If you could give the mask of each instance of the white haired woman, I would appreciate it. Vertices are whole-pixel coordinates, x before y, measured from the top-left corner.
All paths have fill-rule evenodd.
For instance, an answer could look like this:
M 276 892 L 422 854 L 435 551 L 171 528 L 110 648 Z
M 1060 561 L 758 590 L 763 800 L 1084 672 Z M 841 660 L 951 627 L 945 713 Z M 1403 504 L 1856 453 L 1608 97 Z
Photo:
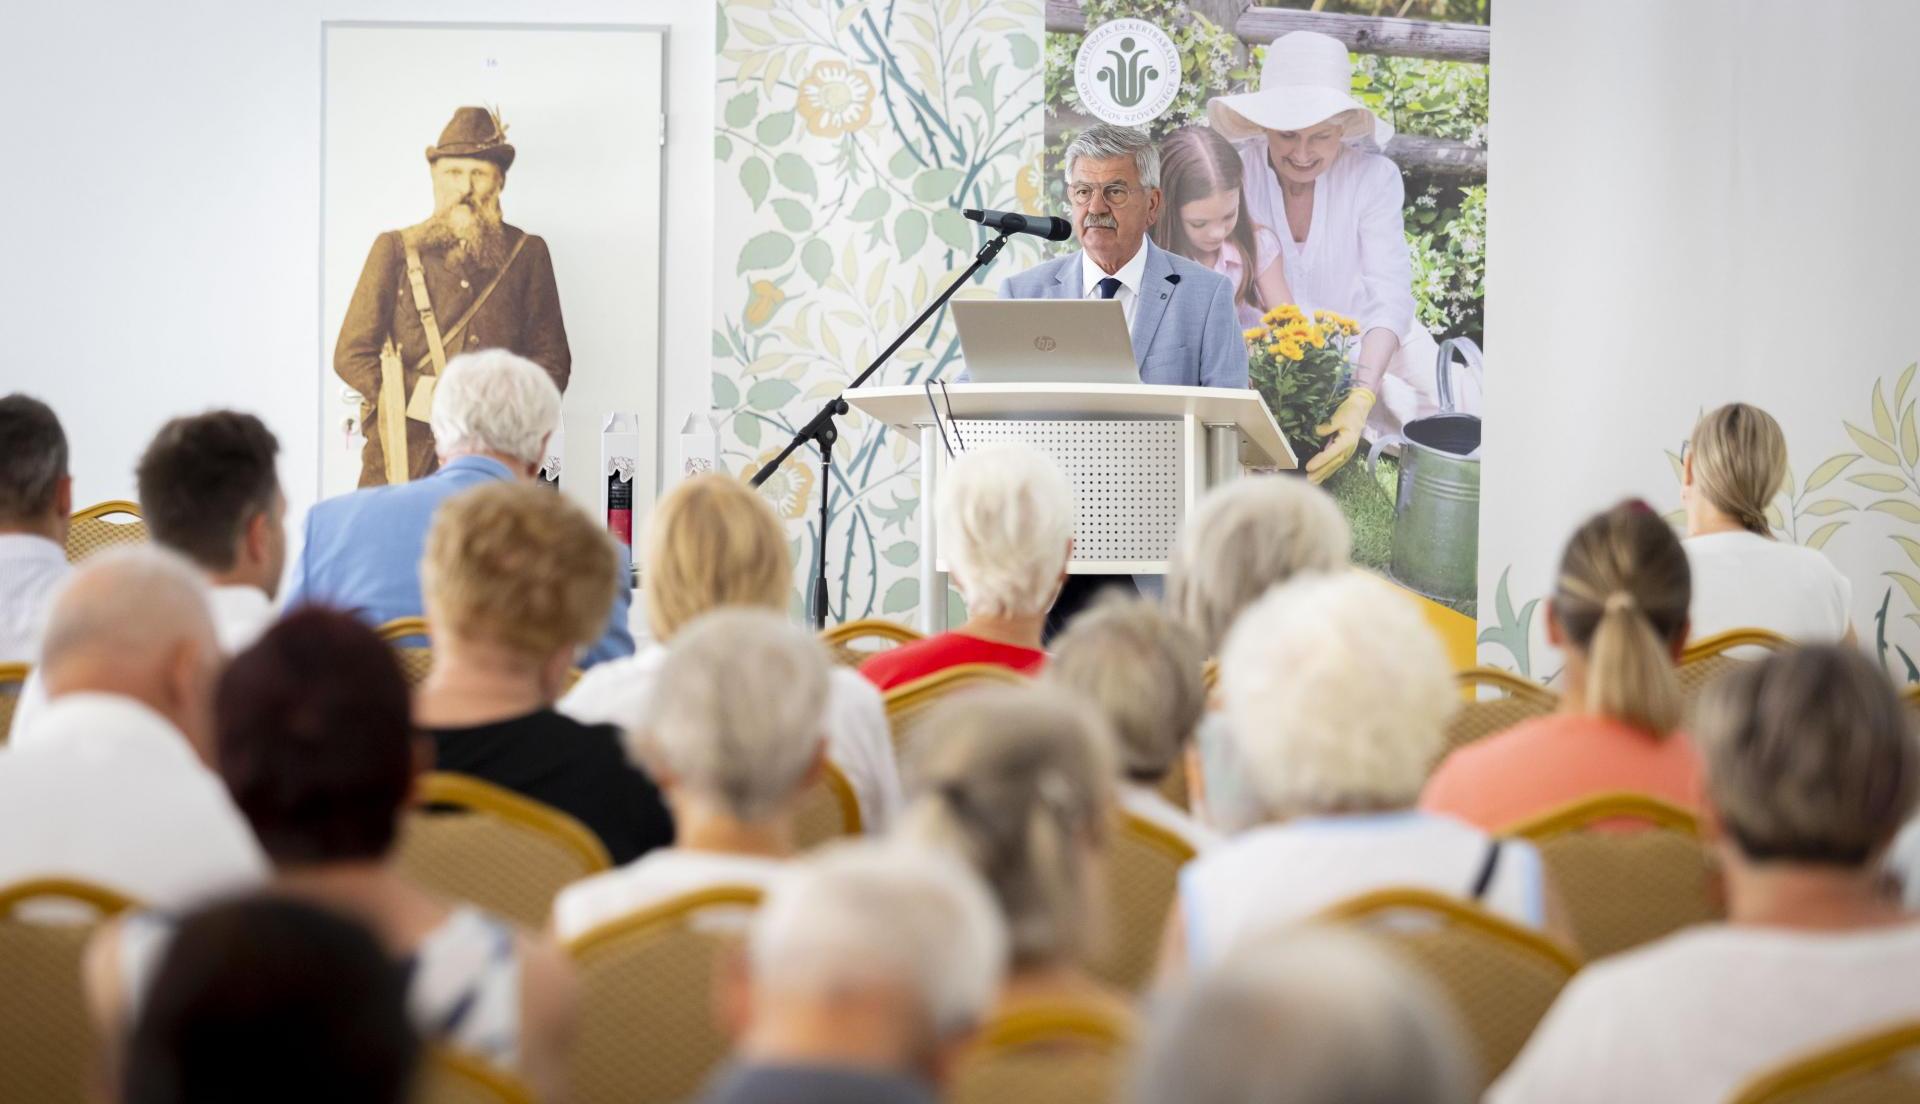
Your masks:
M 1201 856 L 1184 869 L 1162 954 L 1170 971 L 1224 954 L 1238 940 L 1268 927 L 1306 917 L 1366 891 L 1395 886 L 1423 887 L 1471 900 L 1519 924 L 1545 927 L 1547 906 L 1541 857 L 1527 842 L 1496 839 L 1464 822 L 1414 809 L 1428 766 L 1442 745 L 1443 728 L 1457 701 L 1445 650 L 1414 604 L 1386 584 L 1359 572 L 1299 579 L 1268 594 L 1239 619 L 1221 657 L 1221 690 L 1229 729 L 1264 821 Z
M 1325 480 L 1351 457 L 1364 430 L 1391 435 L 1406 421 L 1437 411 L 1436 344 L 1415 317 L 1410 253 L 1404 235 L 1404 184 L 1398 167 L 1386 157 L 1345 143 L 1370 138 L 1383 149 L 1394 129 L 1351 95 L 1351 67 L 1346 47 L 1332 36 L 1302 31 L 1283 36 L 1267 47 L 1259 90 L 1214 98 L 1207 107 L 1211 126 L 1235 144 L 1243 163 L 1246 206 L 1254 222 L 1278 232 L 1287 281 L 1303 307 L 1354 316 L 1362 329 L 1351 390 L 1323 429 L 1328 443 L 1305 466 L 1314 481 Z
M 969 619 L 957 629 L 881 653 L 862 664 L 861 672 L 883 691 L 961 664 L 995 664 L 1028 674 L 1036 673 L 1046 660 L 1041 641 L 1049 610 L 1064 581 L 1072 546 L 1075 500 L 1065 477 L 1046 456 L 1025 444 L 1006 444 L 968 451 L 950 464 L 941 483 L 937 505 L 939 530 L 954 582 L 967 602 Z
M 793 822 L 803 791 L 818 772 L 825 755 L 830 662 L 820 641 L 772 611 L 735 607 L 706 614 L 679 633 L 668 650 L 638 727 L 626 734 L 628 757 L 656 780 L 674 817 L 675 843 L 565 888 L 554 901 L 553 922 L 557 936 L 565 941 L 662 900 L 715 885 L 769 886 L 794 851 Z

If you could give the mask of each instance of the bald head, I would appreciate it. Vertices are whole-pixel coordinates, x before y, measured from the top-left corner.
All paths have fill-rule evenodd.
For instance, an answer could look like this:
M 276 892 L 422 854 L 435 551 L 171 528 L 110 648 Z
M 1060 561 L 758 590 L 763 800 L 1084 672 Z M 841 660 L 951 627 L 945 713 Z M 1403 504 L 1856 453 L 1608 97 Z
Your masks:
M 212 681 L 220 656 L 207 604 L 207 583 L 186 559 L 152 545 L 108 550 L 87 559 L 62 587 L 51 608 L 42 650 L 42 669 L 50 698 L 81 692 L 116 694 L 136 699 L 159 711 L 198 744 L 204 732 Z

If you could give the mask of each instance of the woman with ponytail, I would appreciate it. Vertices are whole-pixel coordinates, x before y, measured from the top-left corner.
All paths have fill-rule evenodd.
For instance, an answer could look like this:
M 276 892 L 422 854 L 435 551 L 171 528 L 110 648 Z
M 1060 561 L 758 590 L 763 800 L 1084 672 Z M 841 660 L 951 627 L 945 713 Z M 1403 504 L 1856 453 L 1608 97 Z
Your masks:
M 1557 584 L 1547 606 L 1548 638 L 1564 655 L 1561 709 L 1460 749 L 1448 757 L 1428 782 L 1420 804 L 1429 811 L 1447 813 L 1494 831 L 1585 797 L 1613 791 L 1636 791 L 1691 808 L 1698 804 L 1699 761 L 1690 743 L 1678 733 L 1683 703 L 1672 665 L 1688 639 L 1691 584 L 1687 557 L 1672 529 L 1644 503 L 1633 499 L 1592 518 L 1576 530 L 1562 557 Z
M 1706 413 L 1697 424 L 1683 457 L 1682 494 L 1687 516 L 1685 548 L 1694 575 L 1693 634 L 1696 639 L 1739 628 L 1766 628 L 1801 643 L 1851 642 L 1855 636 L 1850 617 L 1851 583 L 1817 549 L 1775 539 L 1767 511 L 1787 479 L 1787 450 L 1781 427 L 1765 410 L 1735 402 Z

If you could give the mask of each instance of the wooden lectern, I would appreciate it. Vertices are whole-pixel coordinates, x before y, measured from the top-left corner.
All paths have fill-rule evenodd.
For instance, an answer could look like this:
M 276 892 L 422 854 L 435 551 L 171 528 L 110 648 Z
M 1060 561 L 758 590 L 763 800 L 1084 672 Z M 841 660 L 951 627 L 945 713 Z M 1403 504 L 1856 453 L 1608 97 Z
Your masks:
M 853 389 L 843 396 L 853 408 L 919 440 L 921 467 L 920 543 L 921 627 L 929 633 L 946 629 L 947 579 L 936 526 L 936 488 L 947 457 L 941 429 L 956 452 L 993 443 L 1021 441 L 1048 455 L 1061 468 L 1076 493 L 1077 514 L 1070 573 L 1162 575 L 1182 523 L 1205 490 L 1240 476 L 1249 467 L 1293 469 L 1298 463 L 1257 391 L 1202 387 L 1106 384 L 999 383 L 954 385 L 931 395 L 918 386 Z

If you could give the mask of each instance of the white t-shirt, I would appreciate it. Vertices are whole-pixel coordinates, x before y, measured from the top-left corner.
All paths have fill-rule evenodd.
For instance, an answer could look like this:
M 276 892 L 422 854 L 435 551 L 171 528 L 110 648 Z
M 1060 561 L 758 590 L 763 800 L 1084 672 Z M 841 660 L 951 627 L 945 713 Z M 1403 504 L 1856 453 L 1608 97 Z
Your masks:
M 1735 531 L 1690 537 L 1683 541 L 1692 574 L 1690 637 L 1698 639 L 1735 628 L 1769 629 L 1800 643 L 1836 643 L 1844 637 L 1850 622 L 1851 584 L 1821 552 L 1789 542 L 1771 540 L 1747 531 Z
M 1643 1102 L 1718 1104 L 1753 1076 L 1823 1045 L 1920 1014 L 1920 922 L 1897 927 L 1852 933 L 1810 933 L 1776 928 L 1698 927 L 1588 966 L 1572 980 L 1509 1071 L 1488 1092 L 1488 1104 Z
M 1216 960 L 1240 939 L 1308 918 L 1340 902 L 1377 890 L 1396 887 L 1423 888 L 1468 899 L 1489 855 L 1492 839 L 1479 829 L 1449 817 L 1410 810 L 1391 813 L 1309 817 L 1253 828 L 1210 849 L 1185 866 L 1180 875 L 1179 904 L 1188 942 L 1187 961 L 1195 967 Z M 1492 877 L 1478 903 L 1516 923 L 1539 929 L 1545 923 L 1542 863 L 1531 843 L 1504 840 Z
M 830 671 L 828 703 L 828 758 L 845 775 L 859 803 L 866 832 L 877 835 L 894 821 L 902 801 L 899 774 L 884 708 L 877 689 L 853 669 L 837 666 Z M 612 723 L 629 732 L 641 725 L 654 682 L 667 654 L 666 646 L 655 643 L 629 657 L 596 664 L 556 705 L 558 711 L 585 724 Z
M 669 899 L 718 885 L 744 885 L 767 889 L 786 865 L 781 861 L 761 856 L 738 855 L 671 847 L 654 850 L 621 867 L 585 878 L 564 888 L 554 902 L 552 917 L 554 930 L 560 941 L 570 940 L 597 927 Z

